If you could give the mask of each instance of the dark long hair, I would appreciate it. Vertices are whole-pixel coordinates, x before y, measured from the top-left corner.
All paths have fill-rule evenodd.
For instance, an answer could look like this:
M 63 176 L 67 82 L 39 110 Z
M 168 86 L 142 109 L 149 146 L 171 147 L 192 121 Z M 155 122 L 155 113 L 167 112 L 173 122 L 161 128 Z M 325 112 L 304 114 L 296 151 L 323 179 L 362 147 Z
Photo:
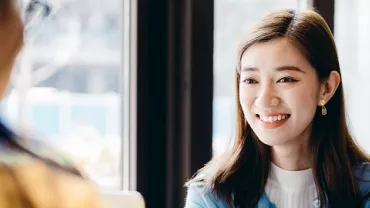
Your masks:
M 298 12 L 286 9 L 273 12 L 263 18 L 251 31 L 238 49 L 236 69 L 236 98 L 237 110 L 236 139 L 233 147 L 225 152 L 221 157 L 212 160 L 191 180 L 186 185 L 191 185 L 195 181 L 202 181 L 205 186 L 209 186 L 217 197 L 224 197 L 230 206 L 243 207 L 254 207 L 257 203 L 264 190 L 268 175 L 270 162 L 270 148 L 259 140 L 244 117 L 239 101 L 240 60 L 243 54 L 250 46 L 259 42 L 265 42 L 279 38 L 285 38 L 299 50 L 316 70 L 320 81 L 326 80 L 333 69 L 340 74 L 340 69 L 337 52 L 333 36 L 326 22 L 316 11 L 308 10 Z M 320 201 L 321 207 L 327 207 L 330 203 L 330 207 L 360 207 L 363 202 L 363 197 L 359 190 L 352 168 L 360 163 L 370 161 L 369 157 L 356 143 L 350 135 L 346 122 L 345 106 L 342 83 L 338 88 L 332 98 L 327 104 L 328 115 L 322 116 L 319 107 L 317 110 L 313 120 L 312 136 L 309 147 L 312 154 L 311 165 Z

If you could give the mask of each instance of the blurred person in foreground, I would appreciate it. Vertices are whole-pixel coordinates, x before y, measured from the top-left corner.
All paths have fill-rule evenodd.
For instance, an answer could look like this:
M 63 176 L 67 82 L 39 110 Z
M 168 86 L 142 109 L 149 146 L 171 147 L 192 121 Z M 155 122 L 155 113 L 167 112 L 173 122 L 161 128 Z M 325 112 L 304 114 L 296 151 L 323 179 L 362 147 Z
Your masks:
M 79 171 L 71 165 L 64 164 L 60 161 L 49 158 L 44 154 L 41 157 L 42 148 L 47 148 L 40 143 L 27 146 L 33 142 L 23 142 L 28 139 L 22 139 L 7 128 L 0 119 L 0 208 L 63 208 L 102 208 L 103 206 L 98 193 L 92 183 L 85 179 Z M 2 98 L 8 85 L 12 69 L 16 58 L 23 45 L 24 37 L 24 25 L 22 21 L 16 4 L 16 0 L 0 0 L 0 96 Z

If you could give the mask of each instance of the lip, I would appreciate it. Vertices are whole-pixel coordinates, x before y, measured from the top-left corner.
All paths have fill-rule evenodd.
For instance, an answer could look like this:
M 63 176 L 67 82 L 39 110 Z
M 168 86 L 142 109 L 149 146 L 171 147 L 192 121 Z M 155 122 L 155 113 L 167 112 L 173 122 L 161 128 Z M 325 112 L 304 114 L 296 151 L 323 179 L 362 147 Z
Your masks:
M 260 114 L 257 114 L 255 115 L 258 120 L 263 127 L 263 128 L 268 129 L 276 129 L 280 127 L 287 122 L 288 119 L 290 118 L 290 114 L 280 113 L 271 113 L 267 115 L 263 115 L 267 117 L 268 116 L 286 115 L 288 115 L 289 117 L 283 120 L 278 121 L 271 123 L 262 121 L 260 118 Z

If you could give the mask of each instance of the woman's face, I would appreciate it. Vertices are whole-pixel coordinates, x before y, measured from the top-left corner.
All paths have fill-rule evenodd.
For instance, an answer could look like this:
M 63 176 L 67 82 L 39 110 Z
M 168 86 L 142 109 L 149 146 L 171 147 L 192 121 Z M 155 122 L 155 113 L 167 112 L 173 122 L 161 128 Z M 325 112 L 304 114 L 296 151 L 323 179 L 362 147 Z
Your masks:
M 1 13 L 0 24 L 0 99 L 4 94 L 4 92 L 7 88 L 14 62 L 17 55 L 23 44 L 23 25 L 21 20 L 14 8 L 6 9 L 2 15 Z
M 239 89 L 240 94 L 239 99 L 243 112 L 248 123 L 261 141 L 266 144 L 272 146 L 277 146 L 308 139 L 311 132 L 311 124 L 319 102 L 320 94 L 320 83 L 316 71 L 300 52 L 284 38 L 280 38 L 265 42 L 256 44 L 247 49 L 242 56 Z

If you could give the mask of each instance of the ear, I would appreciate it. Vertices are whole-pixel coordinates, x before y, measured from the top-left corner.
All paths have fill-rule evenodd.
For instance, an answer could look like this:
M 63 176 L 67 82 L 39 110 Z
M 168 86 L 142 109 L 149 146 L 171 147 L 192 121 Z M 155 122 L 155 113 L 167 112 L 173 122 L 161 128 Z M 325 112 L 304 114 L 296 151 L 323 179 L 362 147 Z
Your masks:
M 318 105 L 320 106 L 329 102 L 329 101 L 332 97 L 336 91 L 341 81 L 341 77 L 339 73 L 337 71 L 333 70 L 332 70 L 328 78 L 328 79 L 321 83 L 320 88 L 320 92 L 319 101 Z

